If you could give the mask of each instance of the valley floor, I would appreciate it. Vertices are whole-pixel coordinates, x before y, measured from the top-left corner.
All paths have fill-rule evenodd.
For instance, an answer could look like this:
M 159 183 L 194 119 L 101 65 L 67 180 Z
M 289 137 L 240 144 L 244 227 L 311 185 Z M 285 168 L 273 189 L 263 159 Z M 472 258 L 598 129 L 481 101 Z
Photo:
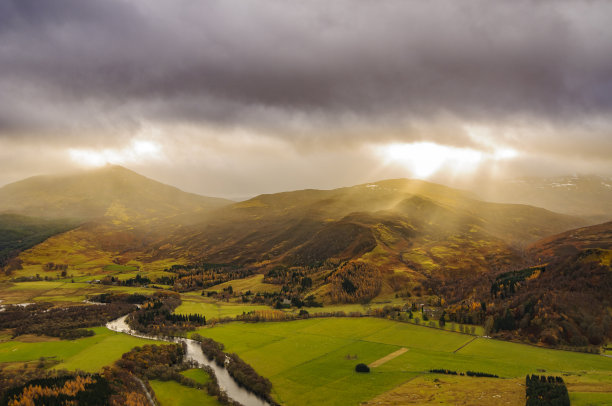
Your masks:
M 273 396 L 279 403 L 290 406 L 317 404 L 326 405 L 460 404 L 469 405 L 524 405 L 525 374 L 561 375 L 567 383 L 573 405 L 612 404 L 612 357 L 553 350 L 507 342 L 377 318 L 363 317 L 358 318 L 316 318 L 285 322 L 246 323 L 242 322 L 223 323 L 201 329 L 196 332 L 224 344 L 227 352 L 234 352 L 273 383 Z M 94 372 L 112 363 L 132 348 L 148 341 L 112 332 L 103 327 L 94 328 L 95 336 L 69 341 L 45 337 L 25 336 L 14 339 L 0 331 L 0 365 L 6 368 L 27 363 L 34 367 L 41 362 L 48 368 L 79 369 Z M 151 293 L 154 289 L 114 287 L 67 281 L 9 283 L 0 288 L 5 304 L 44 301 L 59 303 L 77 302 L 94 293 L 117 291 Z M 177 313 L 201 313 L 210 319 L 231 317 L 262 307 L 258 305 L 220 302 L 195 294 L 185 294 Z M 205 392 L 171 383 L 153 381 L 152 385 L 162 405 L 180 401 L 182 405 L 200 404 L 193 399 L 205 397 Z M 430 374 L 430 369 L 447 369 L 459 372 L 474 371 L 500 375 L 499 379 Z M 360 305 L 345 305 L 331 308 L 309 309 L 313 311 L 359 311 Z M 359 362 L 372 365 L 370 374 L 360 374 L 353 371 Z
M 561 375 L 567 383 L 574 404 L 589 404 L 590 399 L 597 399 L 597 404 L 612 403 L 612 359 L 600 356 L 547 349 L 472 336 L 379 319 L 367 318 L 331 318 L 269 323 L 229 323 L 199 330 L 199 334 L 210 337 L 225 344 L 227 352 L 235 352 L 264 376 L 268 377 L 274 385 L 274 396 L 281 404 L 292 405 L 324 404 L 328 405 L 387 404 L 498 404 L 519 405 L 525 402 L 525 374 Z M 501 378 L 478 378 L 433 374 L 428 373 L 429 369 L 448 369 L 460 372 L 472 371 L 496 374 Z M 371 370 L 369 374 L 354 373 L 356 363 L 370 364 L 403 348 L 408 350 Z

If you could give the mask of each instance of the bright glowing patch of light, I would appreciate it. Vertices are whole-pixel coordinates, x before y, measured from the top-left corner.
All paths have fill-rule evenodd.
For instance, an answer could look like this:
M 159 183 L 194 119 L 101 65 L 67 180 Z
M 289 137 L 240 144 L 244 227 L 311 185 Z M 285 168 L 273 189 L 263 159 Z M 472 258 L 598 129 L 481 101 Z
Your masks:
M 407 144 L 397 143 L 383 146 L 379 148 L 379 154 L 389 163 L 399 164 L 410 170 L 412 174 L 418 177 L 425 178 L 432 175 L 443 168 L 449 168 L 454 170 L 467 171 L 474 169 L 482 160 L 484 155 L 482 152 L 473 149 L 449 147 L 429 142 L 420 142 Z
M 496 149 L 493 154 L 493 158 L 496 160 L 500 160 L 511 159 L 516 157 L 519 155 L 517 150 L 510 148 L 499 148 L 501 149 Z
M 493 152 L 488 154 L 490 159 L 499 160 L 511 159 L 517 157 L 519 154 L 517 150 L 506 146 L 500 145 L 498 140 L 494 135 L 494 131 L 490 127 L 474 124 L 469 125 L 465 125 L 464 129 L 467 135 L 477 144 Z M 497 129 L 496 131 L 503 134 L 503 130 Z
M 120 149 L 69 149 L 68 152 L 71 160 L 83 166 L 95 167 L 110 164 L 118 164 L 141 163 L 148 160 L 161 158 L 161 146 L 155 142 L 144 140 L 134 140 L 127 146 Z

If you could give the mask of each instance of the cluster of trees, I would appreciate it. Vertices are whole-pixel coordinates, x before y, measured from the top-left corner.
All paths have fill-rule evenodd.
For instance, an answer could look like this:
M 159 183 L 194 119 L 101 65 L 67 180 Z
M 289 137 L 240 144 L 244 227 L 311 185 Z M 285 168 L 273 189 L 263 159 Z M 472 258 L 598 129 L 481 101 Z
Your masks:
M 93 335 L 93 332 L 84 328 L 102 325 L 135 309 L 133 305 L 125 303 L 110 303 L 106 305 L 91 305 L 60 307 L 55 307 L 50 303 L 40 303 L 26 306 L 5 306 L 4 311 L 0 313 L 0 329 L 11 329 L 14 336 L 29 334 L 54 336 L 64 339 L 74 339 L 80 337 Z
M 302 292 L 312 287 L 313 281 L 310 275 L 312 272 L 313 268 L 295 267 L 288 268 L 281 265 L 277 265 L 266 273 L 264 277 L 264 282 L 274 284 L 287 286 L 292 290 L 300 291 Z
M 124 354 L 115 364 L 118 367 L 126 370 L 138 376 L 150 379 L 156 379 L 169 380 L 175 378 L 179 371 L 179 367 L 183 360 L 184 352 L 183 347 L 179 344 L 169 344 L 167 345 L 145 345 L 141 347 L 136 347 Z
M 185 324 L 183 323 L 192 323 L 198 325 L 206 325 L 206 320 L 205 316 L 198 314 L 176 314 L 172 313 L 166 315 L 166 319 L 176 324 L 177 323 Z
M 91 296 L 89 299 L 90 302 L 105 303 L 119 303 L 138 304 L 142 304 L 149 300 L 149 296 L 144 295 L 136 293 L 135 294 L 119 293 L 102 293 L 102 294 Z
M 521 283 L 530 278 L 534 278 L 538 277 L 540 273 L 545 271 L 545 267 L 532 267 L 514 271 L 507 272 L 497 276 L 491 286 L 491 296 L 503 298 L 508 297 L 514 294 Z
M 171 292 L 161 291 L 155 293 L 146 300 L 137 311 L 133 312 L 126 320 L 132 329 L 152 335 L 173 336 L 181 335 L 188 331 L 206 324 L 206 320 L 204 316 L 198 314 L 182 315 L 173 314 L 174 309 L 180 305 L 181 302 L 179 293 Z
M 145 286 L 149 285 L 154 282 L 147 277 L 137 274 L 135 277 L 126 279 L 121 281 L 118 277 L 112 276 L 108 276 L 102 279 L 100 283 L 105 285 L 126 286 Z
M 31 368 L 27 363 L 17 366 L 16 364 L 0 363 L 0 399 L 5 399 L 5 395 L 8 390 L 12 388 L 23 386 L 28 382 L 32 380 L 46 378 L 69 375 L 69 372 L 65 370 L 44 369 L 44 363 L 40 363 L 40 368 Z
M 550 376 L 526 375 L 526 406 L 570 406 L 570 401 L 568 391 L 564 381 L 561 377 L 555 376 Z
M 38 405 L 57 406 L 70 404 L 100 406 L 108 405 L 112 391 L 108 382 L 105 378 L 98 374 L 65 373 L 59 374 L 49 372 L 42 376 L 4 390 L 0 399 L 0 406 Z
M 68 268 L 68 264 L 57 264 L 52 262 L 48 262 L 41 267 L 45 271 L 62 271 L 64 277 Z
M 347 262 L 335 271 L 329 278 L 331 288 L 330 295 L 333 302 L 351 303 L 364 302 L 368 302 L 376 296 L 380 291 L 382 284 L 382 276 L 379 269 L 369 264 L 361 262 Z
M 539 342 L 552 346 L 568 346 L 595 351 L 597 347 L 612 338 L 612 318 L 607 310 L 610 305 L 609 293 L 612 289 L 612 273 L 609 265 L 593 259 L 598 257 L 594 254 L 585 257 L 585 252 L 558 258 L 550 262 L 537 278 L 525 279 L 520 288 L 510 296 L 500 295 L 495 296 L 487 309 L 487 316 L 492 319 L 492 333 L 497 336 L 510 339 L 527 339 L 535 343 Z
M 444 310 L 447 321 L 468 324 L 475 324 L 479 325 L 484 324 L 486 317 L 487 305 L 485 301 L 477 301 L 469 299 L 465 299 L 453 304 L 445 306 Z
M 175 273 L 175 277 L 163 277 L 156 280 L 156 283 L 172 285 L 175 290 L 181 292 L 203 289 L 233 280 L 245 278 L 253 274 L 253 270 L 247 269 L 237 268 L 232 265 L 222 264 L 197 263 L 188 265 L 175 265 L 165 271 Z
M 111 406 L 151 406 L 141 385 L 141 380 L 133 374 L 126 370 L 118 367 L 115 365 L 104 367 L 101 374 L 109 383 L 112 393 L 107 404 Z M 153 392 L 150 387 L 145 381 L 143 383 L 149 392 Z

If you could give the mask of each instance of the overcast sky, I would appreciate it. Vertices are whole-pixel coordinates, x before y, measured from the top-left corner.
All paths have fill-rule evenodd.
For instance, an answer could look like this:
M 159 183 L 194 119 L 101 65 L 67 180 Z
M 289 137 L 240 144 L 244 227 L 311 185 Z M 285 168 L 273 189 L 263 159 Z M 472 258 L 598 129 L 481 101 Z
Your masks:
M 460 0 L 205 0 L 4 0 L 0 2 L 0 185 L 33 175 L 116 163 L 192 192 L 229 197 L 312 187 L 328 188 L 393 177 L 420 177 L 454 184 L 484 177 L 544 176 L 580 173 L 612 174 L 612 2 L 592 0 Z

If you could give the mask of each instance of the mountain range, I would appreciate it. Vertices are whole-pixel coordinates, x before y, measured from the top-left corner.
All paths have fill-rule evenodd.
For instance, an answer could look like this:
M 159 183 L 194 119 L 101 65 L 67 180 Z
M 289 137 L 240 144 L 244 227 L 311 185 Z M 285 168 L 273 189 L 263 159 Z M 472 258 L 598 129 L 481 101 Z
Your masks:
M 360 301 L 410 295 L 436 295 L 456 304 L 453 317 L 479 317 L 478 313 L 463 314 L 461 309 L 488 302 L 495 313 L 498 334 L 576 345 L 600 342 L 612 325 L 606 312 L 606 294 L 612 287 L 609 274 L 612 245 L 612 222 L 592 226 L 595 219 L 610 216 L 612 203 L 605 181 L 599 178 L 575 178 L 560 189 L 548 180 L 517 182 L 522 192 L 512 195 L 515 200 L 550 202 L 543 208 L 525 204 L 494 203 L 481 200 L 480 194 L 419 180 L 407 179 L 386 180 L 330 190 L 303 190 L 262 195 L 240 202 L 191 194 L 147 178 L 120 166 L 109 166 L 100 169 L 66 175 L 34 177 L 0 188 L 0 251 L 5 278 L 27 277 L 44 272 L 52 262 L 76 276 L 94 275 L 98 278 L 113 275 L 114 267 L 126 265 L 150 275 L 161 275 L 173 265 L 212 264 L 242 269 L 281 281 L 289 275 L 307 275 L 312 282 L 306 293 L 321 302 Z M 595 302 L 591 307 L 575 311 L 586 292 Z M 582 193 L 587 201 L 599 200 L 578 210 Z M 525 313 L 525 303 L 533 303 L 529 314 Z M 554 196 L 568 196 L 567 200 L 557 202 Z M 536 319 L 548 320 L 534 328 Z M 564 214 L 548 210 L 552 207 L 563 210 Z
M 403 179 L 387 180 L 331 190 L 305 190 L 262 195 L 237 203 L 227 200 L 190 194 L 152 180 L 119 166 L 108 166 L 100 169 L 65 175 L 32 177 L 0 188 L 0 212 L 45 219 L 73 219 L 66 223 L 80 222 L 78 227 L 50 238 L 19 256 L 22 263 L 31 270 L 51 260 L 77 266 L 85 272 L 102 273 L 104 262 L 123 263 L 136 260 L 144 269 L 159 269 L 172 262 L 183 263 L 201 262 L 234 264 L 264 271 L 275 266 L 319 267 L 324 264 L 337 264 L 347 261 L 359 261 L 383 269 L 386 279 L 397 273 L 417 282 L 433 276 L 446 279 L 471 278 L 513 264 L 522 256 L 527 245 L 547 236 L 588 224 L 588 220 L 527 205 L 491 203 L 480 200 L 474 193 L 419 180 Z M 92 265 L 85 268 L 76 262 L 88 262 Z

